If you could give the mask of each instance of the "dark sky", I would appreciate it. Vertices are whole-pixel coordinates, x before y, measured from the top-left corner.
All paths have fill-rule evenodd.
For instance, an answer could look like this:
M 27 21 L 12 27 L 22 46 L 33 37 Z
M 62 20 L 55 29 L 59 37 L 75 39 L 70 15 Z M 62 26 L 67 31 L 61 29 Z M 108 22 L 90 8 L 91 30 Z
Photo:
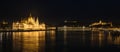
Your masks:
M 65 20 L 67 19 L 68 20 L 77 20 L 81 22 L 81 24 L 89 24 L 96 21 L 101 20 L 99 19 L 106 21 L 111 21 L 116 24 L 117 22 L 119 25 L 120 19 L 120 1 L 112 0 L 0 0 L 0 18 L 1 18 L 0 20 L 7 19 L 5 20 L 12 21 L 18 19 L 20 19 L 21 16 L 22 18 L 28 16 L 30 12 L 31 12 L 33 16 L 39 16 L 40 20 L 42 20 L 46 22 L 44 23 L 53 24 L 57 24 L 61 23 Z

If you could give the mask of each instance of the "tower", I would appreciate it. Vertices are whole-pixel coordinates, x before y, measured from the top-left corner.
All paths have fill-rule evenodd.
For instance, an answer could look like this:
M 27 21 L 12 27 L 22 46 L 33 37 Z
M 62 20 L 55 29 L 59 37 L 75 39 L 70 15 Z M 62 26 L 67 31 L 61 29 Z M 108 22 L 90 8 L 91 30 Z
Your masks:
M 28 23 L 35 24 L 35 20 L 32 16 L 30 12 L 28 19 Z
M 36 24 L 39 25 L 39 21 L 37 16 L 36 20 Z
M 100 23 L 102 23 L 101 19 L 99 22 Z

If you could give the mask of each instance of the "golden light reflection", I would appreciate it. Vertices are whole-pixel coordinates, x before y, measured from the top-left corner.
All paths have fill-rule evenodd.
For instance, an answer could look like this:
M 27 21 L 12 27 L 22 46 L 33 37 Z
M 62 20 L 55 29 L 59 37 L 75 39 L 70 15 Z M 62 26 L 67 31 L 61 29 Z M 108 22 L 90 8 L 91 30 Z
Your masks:
M 37 32 L 38 31 L 34 32 L 13 32 L 13 48 L 15 49 L 14 52 L 19 52 L 17 51 L 26 52 L 40 52 L 38 51 L 43 52 L 44 52 L 45 40 L 45 31 L 41 31 Z
M 55 38 L 56 40 L 55 36 L 56 32 L 55 30 L 50 30 L 52 31 L 47 31 L 46 38 L 47 39 L 46 44 L 46 52 L 55 52 L 55 49 L 54 48 L 56 44 L 55 43 Z
M 39 49 L 38 45 L 39 47 L 38 39 L 39 41 L 38 36 L 39 35 L 38 32 L 24 32 L 22 33 L 23 35 L 23 52 L 29 52 L 33 51 L 38 52 L 38 47 Z
M 91 39 L 91 44 L 93 48 L 94 45 L 94 35 L 92 30 Z
M 54 31 L 50 31 L 50 36 L 52 40 L 55 40 L 55 31 L 53 30 Z
M 105 38 L 104 32 L 102 31 L 92 31 L 91 34 L 92 32 L 91 37 L 91 46 L 93 47 L 97 45 L 97 43 L 99 47 L 103 46 L 104 36 Z
M 112 40 L 113 39 L 111 35 L 111 32 L 108 32 L 107 40 L 109 44 L 112 44 L 113 43 Z
M 97 40 L 98 36 L 96 33 L 98 32 L 94 31 L 96 32 L 92 31 L 91 34 L 92 32 L 91 37 L 91 46 L 94 47 L 96 45 L 94 44 L 98 44 L 97 43 L 98 38 Z M 97 38 L 96 39 L 96 37 L 97 37 Z
M 84 47 L 86 40 L 85 39 L 86 35 L 85 37 L 85 32 L 83 30 L 82 35 L 83 33 L 82 37 L 83 45 Z
M 2 40 L 3 36 L 2 38 L 3 33 L 0 33 L 0 42 L 2 42 Z
M 38 36 L 39 40 L 39 52 L 45 52 L 45 31 L 40 31 L 39 34 L 39 38 Z
M 99 31 L 99 36 L 98 34 L 99 38 L 99 46 L 102 46 L 102 42 L 104 38 L 104 32 L 103 31 Z
M 111 32 L 97 31 L 92 31 L 91 38 L 91 45 L 92 47 L 96 46 L 97 43 L 99 46 L 100 47 L 107 45 L 105 44 L 109 45 L 113 45 L 120 46 L 120 36 L 116 34 L 111 34 Z M 106 34 L 105 35 L 105 33 L 106 33 Z
M 53 30 L 49 32 L 51 33 L 48 35 L 50 35 L 51 43 L 52 47 L 50 48 L 54 47 L 52 46 L 55 46 L 55 33 L 57 33 Z M 54 49 L 52 49 L 51 50 L 51 52 L 54 52 Z
M 2 40 L 3 36 L 2 38 L 3 34 L 1 32 L 0 34 L 0 51 L 2 48 Z
M 118 37 L 115 37 L 114 43 L 115 45 L 119 45 L 120 47 L 120 36 L 116 36 Z
M 66 40 L 67 36 L 67 32 L 68 31 L 64 30 L 64 44 L 67 44 L 67 38 Z
M 52 44 L 54 47 L 55 43 L 55 33 L 57 33 L 53 30 L 49 31 L 46 32 L 49 34 L 47 34 L 50 38 L 51 42 L 51 46 Z

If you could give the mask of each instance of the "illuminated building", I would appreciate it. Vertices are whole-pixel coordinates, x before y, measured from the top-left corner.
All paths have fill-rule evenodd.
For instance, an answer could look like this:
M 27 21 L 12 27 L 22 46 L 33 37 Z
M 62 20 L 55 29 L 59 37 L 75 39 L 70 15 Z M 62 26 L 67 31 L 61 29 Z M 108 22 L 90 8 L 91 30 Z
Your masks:
M 96 22 L 89 25 L 91 27 L 112 27 L 112 23 L 111 22 L 107 23 L 108 22 L 102 22 L 101 20 L 98 22 Z
M 45 29 L 45 24 L 43 23 L 39 23 L 39 21 L 37 17 L 36 20 L 34 16 L 33 18 L 31 15 L 31 13 L 28 18 L 29 19 L 25 19 L 18 22 L 13 22 L 12 27 L 13 30 L 45 30 L 46 28 Z
M 71 20 L 65 20 L 63 25 L 65 26 L 72 27 L 79 27 L 83 25 L 81 24 L 80 21 L 73 20 L 75 21 Z
M 69 21 L 65 20 L 63 26 L 59 26 L 57 29 L 61 31 L 61 30 L 68 31 L 87 31 L 92 30 L 90 28 L 83 26 L 85 25 L 80 25 L 82 24 L 78 21 Z
M 0 22 L 0 29 L 10 29 L 10 24 L 8 22 L 4 21 L 2 22 Z

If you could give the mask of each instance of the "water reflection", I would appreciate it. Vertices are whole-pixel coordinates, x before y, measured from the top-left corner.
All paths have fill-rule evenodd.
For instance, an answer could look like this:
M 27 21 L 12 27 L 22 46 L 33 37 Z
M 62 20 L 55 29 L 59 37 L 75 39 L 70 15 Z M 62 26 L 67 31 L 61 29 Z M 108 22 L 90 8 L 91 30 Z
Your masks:
M 0 52 L 67 52 L 67 51 L 69 52 L 69 50 L 73 50 L 74 52 L 74 49 L 87 48 L 85 47 L 90 48 L 97 48 L 112 47 L 117 47 L 117 48 L 119 47 L 120 49 L 120 32 L 104 31 L 34 31 L 32 32 L 0 32 Z
M 2 33 L 0 33 L 0 52 L 2 52 Z
M 106 39 L 105 40 L 106 33 L 105 35 L 104 31 L 94 31 L 96 32 L 92 31 L 91 40 L 91 46 L 93 47 L 98 46 L 99 47 L 103 46 L 104 42 Z
M 44 52 L 45 42 L 45 31 L 42 31 L 38 32 L 13 32 L 13 50 L 14 48 L 13 52 L 40 52 L 38 51 Z
M 114 40 L 114 44 L 117 45 L 119 45 L 120 47 L 120 35 L 117 35 Z
M 12 33 L 10 32 L 0 32 L 0 52 L 12 52 Z
M 56 36 L 56 32 L 54 31 L 47 31 L 46 34 L 46 39 L 45 37 L 46 41 L 46 50 L 44 51 L 49 52 L 55 52 L 55 48 L 56 42 L 55 43 Z
M 75 48 L 75 47 L 79 48 L 83 48 L 87 47 L 92 48 L 97 48 L 112 47 L 120 47 L 120 32 L 116 32 L 104 31 L 75 31 L 77 32 L 73 31 L 75 32 L 69 31 L 64 31 L 64 43 L 68 46 L 70 47 L 68 48 Z
M 120 43 L 120 32 L 114 32 L 106 31 L 108 32 L 104 31 L 94 31 L 96 32 L 92 31 L 91 38 L 91 46 L 96 47 L 94 46 L 103 47 L 112 46 L 110 47 L 114 46 L 112 47 L 116 46 L 114 47 L 119 47 Z

